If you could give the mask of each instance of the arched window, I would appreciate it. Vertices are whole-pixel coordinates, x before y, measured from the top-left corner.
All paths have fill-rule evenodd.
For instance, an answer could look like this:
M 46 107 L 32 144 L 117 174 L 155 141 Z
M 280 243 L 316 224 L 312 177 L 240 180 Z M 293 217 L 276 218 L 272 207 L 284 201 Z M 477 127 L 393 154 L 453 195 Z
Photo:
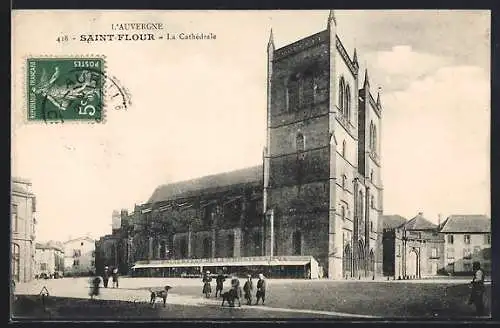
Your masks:
M 304 136 L 300 131 L 296 136 L 296 148 L 297 152 L 303 152 L 305 149 L 305 140 Z
M 12 250 L 12 254 L 11 261 L 12 261 L 11 265 L 12 273 L 12 278 L 17 282 L 21 281 L 20 280 L 20 248 L 18 244 L 13 243 L 11 244 Z
M 359 240 L 358 245 L 358 253 L 359 265 L 359 269 L 362 270 L 366 268 L 365 252 L 364 248 L 364 244 L 362 240 Z
M 369 271 L 373 274 L 375 270 L 375 258 L 374 254 L 373 249 L 371 249 L 369 255 Z
M 343 77 L 341 77 L 339 83 L 339 87 L 338 91 L 339 93 L 338 98 L 339 96 L 338 103 L 338 107 L 342 114 L 344 114 L 344 110 L 345 86 L 345 82 Z
M 294 232 L 292 236 L 293 248 L 293 255 L 301 255 L 302 251 L 302 237 L 301 232 L 297 230 L 297 231 Z
M 345 139 L 342 143 L 342 155 L 345 159 L 346 155 L 346 143 Z
M 345 191 L 346 187 L 346 181 L 347 179 L 346 175 L 342 175 L 342 189 L 344 189 Z
M 210 237 L 206 237 L 203 241 L 203 257 L 206 258 L 210 258 L 211 256 L 211 254 L 212 242 Z
M 371 208 L 374 209 L 375 209 L 375 200 L 374 195 L 371 195 Z
M 373 121 L 370 122 L 369 133 L 369 149 L 372 150 L 373 150 L 373 146 L 374 132 L 374 126 Z
M 288 80 L 286 84 L 286 97 L 287 107 L 288 111 L 294 111 L 306 105 L 313 103 L 317 86 L 315 82 L 315 71 L 316 71 L 314 67 L 309 67 L 308 69 L 298 72 L 294 73 Z
M 350 88 L 348 84 L 346 84 L 344 99 L 344 107 L 343 112 L 345 117 L 348 122 L 350 122 L 350 106 L 351 101 Z
M 341 208 L 341 215 L 343 222 L 345 219 L 345 208 L 343 205 Z
M 203 223 L 204 227 L 209 227 L 213 224 L 213 220 L 215 213 L 215 207 L 212 203 L 211 205 L 208 205 L 203 208 Z
M 343 254 L 343 276 L 346 278 L 350 276 L 351 276 L 352 264 L 352 253 L 349 244 L 345 246 Z

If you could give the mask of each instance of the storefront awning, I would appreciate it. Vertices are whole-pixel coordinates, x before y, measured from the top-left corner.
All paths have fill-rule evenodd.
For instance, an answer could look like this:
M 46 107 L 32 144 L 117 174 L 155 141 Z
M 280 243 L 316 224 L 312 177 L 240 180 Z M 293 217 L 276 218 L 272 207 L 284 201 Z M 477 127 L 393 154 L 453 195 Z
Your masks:
M 131 268 L 135 269 L 158 268 L 175 268 L 180 267 L 184 268 L 191 267 L 240 267 L 263 266 L 301 266 L 306 265 L 315 260 L 311 257 L 302 257 L 294 259 L 292 258 L 286 259 L 262 259 L 264 258 L 256 259 L 247 259 L 243 258 L 237 259 L 214 259 L 211 262 L 209 259 L 189 260 L 159 261 L 151 261 L 148 263 L 137 263 Z

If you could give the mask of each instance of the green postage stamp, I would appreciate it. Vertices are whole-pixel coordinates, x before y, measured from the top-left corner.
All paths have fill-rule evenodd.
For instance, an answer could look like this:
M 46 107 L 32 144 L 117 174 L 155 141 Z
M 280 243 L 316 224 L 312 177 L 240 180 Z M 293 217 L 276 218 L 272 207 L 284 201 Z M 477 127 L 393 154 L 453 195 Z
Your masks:
M 62 122 L 73 121 L 102 122 L 104 115 L 104 86 L 106 78 L 105 73 L 105 62 L 103 58 L 31 58 L 27 58 L 28 121 Z

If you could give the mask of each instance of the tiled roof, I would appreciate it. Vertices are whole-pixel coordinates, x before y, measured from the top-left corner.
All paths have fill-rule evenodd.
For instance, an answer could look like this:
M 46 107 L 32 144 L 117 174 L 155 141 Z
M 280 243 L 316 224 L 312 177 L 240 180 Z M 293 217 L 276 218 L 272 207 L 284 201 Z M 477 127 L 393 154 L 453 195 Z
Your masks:
M 402 226 L 405 230 L 431 230 L 436 229 L 439 227 L 437 225 L 432 223 L 426 219 L 424 218 L 422 213 L 419 213 L 416 217 L 412 218 L 412 219 Z
M 194 196 L 200 194 L 202 190 L 213 189 L 218 189 L 235 185 L 254 183 L 258 183 L 261 184 L 263 179 L 263 167 L 261 165 L 228 172 L 206 176 L 190 180 L 159 186 L 153 193 L 148 202 L 149 203 L 159 202 L 177 198 Z
M 382 228 L 385 229 L 393 229 L 398 227 L 402 225 L 407 222 L 407 219 L 399 215 L 384 215 L 381 217 L 382 221 Z
M 82 237 L 74 238 L 64 242 L 63 244 L 67 244 L 75 241 L 81 240 L 85 240 L 89 242 L 94 243 L 95 241 L 95 240 L 89 237 L 85 236 L 86 237 Z
M 61 251 L 63 251 L 63 249 L 62 245 L 59 245 L 55 243 L 47 242 L 49 243 L 36 243 L 36 249 L 53 249 Z
M 491 232 L 491 219 L 485 215 L 450 215 L 445 221 L 440 232 L 445 233 L 487 233 Z

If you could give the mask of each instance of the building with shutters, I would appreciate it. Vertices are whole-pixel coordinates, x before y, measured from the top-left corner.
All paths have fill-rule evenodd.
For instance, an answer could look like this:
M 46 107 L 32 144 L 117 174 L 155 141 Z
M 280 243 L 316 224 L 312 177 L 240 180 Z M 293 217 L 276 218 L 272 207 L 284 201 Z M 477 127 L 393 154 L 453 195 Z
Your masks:
M 483 269 L 488 273 L 491 271 L 491 219 L 484 215 L 451 215 L 442 224 L 440 231 L 444 241 L 444 269 L 451 274 L 455 274 L 468 273 L 472 272 L 472 263 L 476 261 L 480 262 Z
M 443 222 L 437 225 L 424 218 L 423 213 L 420 213 L 409 221 L 398 215 L 382 215 L 381 220 L 383 255 L 383 275 L 397 279 L 415 279 L 439 275 L 452 275 L 471 274 L 473 261 L 479 261 L 483 269 L 488 273 L 491 269 L 491 219 L 484 215 L 451 215 Z
M 19 178 L 13 178 L 11 190 L 11 276 L 14 281 L 19 282 L 27 282 L 33 279 L 35 275 L 35 242 L 36 236 L 35 232 L 36 222 L 36 198 L 31 189 L 32 185 L 30 181 Z
M 62 244 L 51 241 L 46 243 L 37 243 L 35 253 L 35 276 L 47 275 L 48 277 L 53 276 L 57 273 L 59 274 L 64 272 L 64 250 Z
M 91 272 L 95 273 L 95 240 L 89 237 L 80 237 L 71 239 L 63 243 L 64 255 L 64 273 L 68 276 L 88 276 Z

